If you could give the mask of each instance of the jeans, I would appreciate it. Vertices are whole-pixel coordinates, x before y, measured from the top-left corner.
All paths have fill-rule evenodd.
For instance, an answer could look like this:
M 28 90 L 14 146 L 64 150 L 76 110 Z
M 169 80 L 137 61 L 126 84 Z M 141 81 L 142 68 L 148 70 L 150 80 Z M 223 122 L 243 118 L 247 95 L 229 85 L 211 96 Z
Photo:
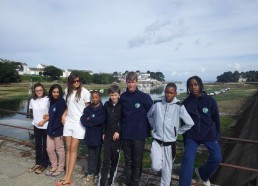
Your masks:
M 204 144 L 208 150 L 209 151 L 209 155 L 208 159 L 204 165 L 198 169 L 202 180 L 206 181 L 211 178 L 211 177 L 216 171 L 217 170 L 222 159 L 221 152 L 221 148 L 220 144 L 216 141 L 197 141 L 187 138 L 185 138 L 184 143 L 184 153 L 183 158 L 180 175 L 179 182 L 179 186 L 190 186 L 191 184 L 192 177 L 193 173 L 194 163 L 196 155 L 196 152 L 200 144 Z
M 47 136 L 46 129 L 38 129 L 38 128 L 34 126 L 35 145 L 36 155 L 36 164 L 44 167 L 48 167 L 48 162 L 49 160 L 47 152 L 47 140 L 46 142 Z
M 123 147 L 125 159 L 125 178 L 126 176 L 125 184 L 128 186 L 137 186 L 139 185 L 142 171 L 142 161 L 145 143 L 145 140 L 123 140 Z

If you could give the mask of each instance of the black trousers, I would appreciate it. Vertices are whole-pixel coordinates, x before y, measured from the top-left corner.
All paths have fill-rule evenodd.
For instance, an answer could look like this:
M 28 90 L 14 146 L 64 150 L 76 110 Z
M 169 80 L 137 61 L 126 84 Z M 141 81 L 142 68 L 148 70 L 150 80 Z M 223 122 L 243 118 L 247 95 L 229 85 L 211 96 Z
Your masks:
M 88 146 L 88 175 L 92 175 L 92 173 L 95 177 L 96 176 L 98 175 L 100 171 L 101 161 L 101 151 L 102 145 L 96 146 L 89 146 L 88 144 L 87 148 Z
M 36 155 L 36 164 L 39 165 L 44 166 L 42 167 L 47 167 L 48 165 L 49 160 L 47 152 L 47 144 L 46 140 L 47 136 L 46 129 L 38 129 L 38 128 L 34 126 L 35 145 Z
M 116 141 L 110 140 L 104 140 L 104 155 L 103 164 L 101 170 L 100 186 L 105 186 L 107 178 L 107 176 L 109 171 L 108 185 L 112 185 L 114 181 L 115 176 L 116 176 L 119 158 L 120 156 L 121 142 L 120 140 Z
M 142 160 L 144 151 L 145 141 L 146 140 L 123 140 L 123 147 L 125 159 L 125 184 L 128 186 L 139 186 L 142 170 Z

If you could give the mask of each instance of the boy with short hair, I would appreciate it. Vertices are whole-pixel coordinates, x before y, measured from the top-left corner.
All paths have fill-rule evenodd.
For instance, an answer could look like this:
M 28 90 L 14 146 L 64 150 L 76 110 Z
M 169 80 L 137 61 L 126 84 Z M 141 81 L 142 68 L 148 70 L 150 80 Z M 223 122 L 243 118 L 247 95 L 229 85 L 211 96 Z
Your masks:
M 169 186 L 171 181 L 172 169 L 173 160 L 174 160 L 176 152 L 176 146 L 175 142 L 178 134 L 182 134 L 186 131 L 190 129 L 194 124 L 192 119 L 186 110 L 184 106 L 180 104 L 179 100 L 176 98 L 177 92 L 177 86 L 173 83 L 168 83 L 165 88 L 165 96 L 162 100 L 162 102 L 158 102 L 153 105 L 149 111 L 147 115 L 148 118 L 153 130 L 152 131 L 153 140 L 151 150 L 152 169 L 156 171 L 161 171 L 161 186 Z M 183 127 L 179 127 L 180 119 L 182 119 L 184 123 Z
M 126 92 L 122 93 L 120 99 L 122 106 L 123 110 L 122 123 L 122 129 L 121 131 L 123 147 L 125 159 L 125 178 L 126 176 L 125 183 L 127 185 L 131 185 L 135 186 L 139 185 L 142 171 L 142 161 L 145 143 L 145 138 L 150 137 L 150 125 L 148 121 L 147 114 L 148 110 L 149 110 L 153 103 L 152 99 L 148 94 L 144 93 L 137 88 L 138 80 L 137 74 L 134 72 L 129 72 L 126 77 L 126 81 L 127 87 Z
M 116 85 L 111 85 L 108 90 L 108 92 L 110 99 L 104 103 L 104 111 L 106 116 L 106 120 L 103 126 L 103 130 L 104 150 L 104 156 L 103 165 L 101 169 L 101 176 L 99 180 L 99 184 L 97 185 L 104 186 L 105 186 L 107 178 L 108 173 L 109 171 L 108 185 L 112 185 L 114 182 L 115 177 L 117 172 L 118 163 L 120 155 L 121 143 L 120 137 L 121 127 L 122 108 L 121 104 L 119 100 L 120 94 L 121 93 L 120 88 Z

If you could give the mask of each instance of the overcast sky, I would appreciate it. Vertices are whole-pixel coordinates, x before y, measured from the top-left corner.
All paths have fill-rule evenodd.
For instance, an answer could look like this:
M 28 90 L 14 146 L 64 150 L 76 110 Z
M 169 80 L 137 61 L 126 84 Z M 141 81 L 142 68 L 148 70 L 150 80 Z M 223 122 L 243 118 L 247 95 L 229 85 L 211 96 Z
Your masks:
M 258 70 L 258 0 L 107 0 L 43 0 L 0 0 L 0 58 L 25 62 L 31 67 L 35 67 L 40 63 L 55 66 L 62 69 L 76 69 L 91 70 L 96 73 L 103 72 L 111 73 L 115 71 L 120 72 L 140 70 L 142 72 L 149 70 L 154 72 L 159 71 L 163 72 L 167 81 L 184 81 L 192 75 L 198 75 L 205 81 L 216 81 L 216 77 L 224 72 L 231 71 L 245 72 L 251 70 Z

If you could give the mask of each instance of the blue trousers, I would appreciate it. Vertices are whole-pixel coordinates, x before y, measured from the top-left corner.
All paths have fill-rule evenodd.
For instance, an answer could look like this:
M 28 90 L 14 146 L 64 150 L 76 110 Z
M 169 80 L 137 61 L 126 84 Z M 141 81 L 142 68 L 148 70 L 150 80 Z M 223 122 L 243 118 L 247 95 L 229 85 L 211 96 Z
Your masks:
M 179 186 L 190 186 L 191 184 L 192 177 L 193 173 L 194 163 L 196 155 L 196 152 L 200 144 L 204 144 L 208 150 L 209 151 L 209 155 L 208 159 L 204 165 L 199 168 L 199 172 L 202 179 L 202 180 L 207 181 L 216 171 L 217 170 L 222 159 L 221 152 L 221 148 L 220 144 L 216 141 L 196 141 L 192 139 L 186 138 L 185 137 L 184 144 L 184 152 L 179 181 Z

